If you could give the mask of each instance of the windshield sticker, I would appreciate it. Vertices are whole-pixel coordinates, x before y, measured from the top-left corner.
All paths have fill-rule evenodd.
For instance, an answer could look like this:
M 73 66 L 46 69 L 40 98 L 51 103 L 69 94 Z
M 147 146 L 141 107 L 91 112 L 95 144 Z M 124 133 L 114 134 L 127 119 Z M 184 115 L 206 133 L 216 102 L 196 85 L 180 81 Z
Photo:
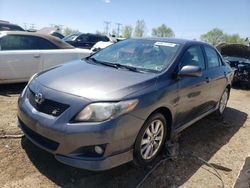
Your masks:
M 153 45 L 159 46 L 165 46 L 170 47 L 174 47 L 177 45 L 175 43 L 163 42 L 155 42 L 156 43 Z

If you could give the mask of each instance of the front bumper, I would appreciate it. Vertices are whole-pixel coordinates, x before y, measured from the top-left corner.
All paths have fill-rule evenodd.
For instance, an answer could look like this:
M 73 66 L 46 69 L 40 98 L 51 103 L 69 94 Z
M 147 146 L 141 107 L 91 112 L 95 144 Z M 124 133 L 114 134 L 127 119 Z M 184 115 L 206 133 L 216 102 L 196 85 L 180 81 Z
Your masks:
M 18 101 L 18 122 L 19 126 L 27 137 L 28 139 L 41 148 L 53 154 L 58 161 L 76 167 L 91 170 L 106 170 L 130 161 L 133 159 L 133 145 L 140 129 L 144 121 L 131 115 L 127 114 L 115 119 L 99 123 L 69 123 L 71 118 L 86 104 L 86 101 L 78 98 L 80 97 L 65 96 L 65 101 L 69 100 L 69 104 L 75 104 L 74 109 L 73 107 L 68 109 L 58 117 L 54 117 L 40 112 L 35 109 L 24 94 Z M 79 153 L 79 149 L 90 146 L 96 146 L 98 145 L 104 145 L 105 147 L 103 155 L 91 157 L 82 155 Z M 53 96 L 56 96 L 55 100 L 64 96 L 57 96 L 60 95 L 66 95 L 57 93 Z M 45 93 L 57 92 L 56 91 L 47 88 Z

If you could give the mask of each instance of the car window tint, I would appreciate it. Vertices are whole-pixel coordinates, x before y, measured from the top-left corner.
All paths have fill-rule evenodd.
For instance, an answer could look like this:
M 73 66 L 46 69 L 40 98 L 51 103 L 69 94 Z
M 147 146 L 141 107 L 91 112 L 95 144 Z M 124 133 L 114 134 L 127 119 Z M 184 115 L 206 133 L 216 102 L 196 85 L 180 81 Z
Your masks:
M 34 50 L 39 48 L 38 45 L 37 40 L 34 40 L 34 37 L 30 36 L 12 35 L 7 36 L 3 37 L 0 41 L 1 50 Z
M 84 34 L 82 35 L 79 36 L 79 38 L 78 36 L 76 40 L 79 42 L 87 42 L 89 38 L 89 36 Z
M 99 40 L 102 41 L 106 42 L 109 41 L 109 38 L 105 36 L 99 36 Z
M 97 36 L 93 35 L 90 35 L 89 38 L 89 42 L 94 42 L 95 43 L 99 41 Z
M 13 31 L 24 31 L 21 27 L 13 25 L 1 25 L 0 23 L 0 31 L 6 31 L 10 30 Z
M 58 47 L 49 41 L 45 39 L 38 37 L 40 38 L 37 37 L 38 42 L 39 46 L 39 49 L 45 50 L 48 49 L 58 49 Z
M 223 61 L 219 55 L 217 53 L 217 55 L 219 62 L 220 65 L 225 65 L 224 61 Z
M 192 65 L 201 67 L 204 71 L 205 67 L 205 63 L 202 51 L 200 47 L 198 46 L 193 46 L 195 47 L 191 47 L 187 50 L 186 51 L 183 56 L 181 60 L 181 67 L 188 65 Z
M 205 51 L 207 56 L 208 64 L 208 68 L 211 68 L 220 66 L 220 62 L 217 54 L 215 50 L 209 47 L 205 47 Z

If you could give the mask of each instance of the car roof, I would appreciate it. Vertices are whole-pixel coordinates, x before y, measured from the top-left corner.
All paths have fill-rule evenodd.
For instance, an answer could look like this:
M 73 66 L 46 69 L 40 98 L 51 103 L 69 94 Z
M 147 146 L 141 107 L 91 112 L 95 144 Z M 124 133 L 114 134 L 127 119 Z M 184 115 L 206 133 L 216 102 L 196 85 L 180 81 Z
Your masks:
M 201 41 L 191 40 L 185 39 L 175 38 L 159 37 L 144 37 L 142 38 L 133 38 L 136 39 L 141 39 L 152 40 L 162 42 L 167 42 L 179 44 L 185 45 L 192 44 L 199 44 L 212 46 L 209 44 Z
M 0 35 L 16 35 L 29 36 L 33 36 L 42 38 L 50 41 L 51 42 L 59 48 L 64 49 L 71 49 L 76 48 L 71 45 L 61 40 L 56 37 L 49 35 L 47 35 L 35 32 L 16 31 L 0 31 Z
M 87 35 L 100 36 L 106 36 L 107 38 L 107 35 L 103 34 L 87 33 L 75 32 L 77 33 L 71 34 L 74 35 L 79 35 L 77 36 L 82 35 Z
M 0 25 L 3 26 L 7 26 L 8 27 L 9 26 L 16 27 L 23 31 L 25 31 L 22 27 L 16 24 L 8 23 L 10 22 L 0 20 Z

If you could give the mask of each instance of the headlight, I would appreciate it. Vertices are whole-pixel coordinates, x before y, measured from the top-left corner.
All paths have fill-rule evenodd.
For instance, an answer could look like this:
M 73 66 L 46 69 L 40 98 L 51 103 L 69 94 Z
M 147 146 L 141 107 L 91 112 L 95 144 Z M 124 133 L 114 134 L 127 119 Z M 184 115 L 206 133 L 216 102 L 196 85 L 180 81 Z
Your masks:
M 35 73 L 35 74 L 31 76 L 29 80 L 27 85 L 29 85 L 32 81 L 33 79 L 37 77 L 38 73 Z
M 87 106 L 80 112 L 79 112 L 75 118 L 75 121 L 80 122 L 78 121 L 93 122 L 98 122 L 106 120 L 111 118 L 116 117 L 125 113 L 127 113 L 131 111 L 135 108 L 138 103 L 138 100 L 130 100 L 126 101 L 123 101 L 115 103 L 113 102 L 109 102 L 93 103 Z

